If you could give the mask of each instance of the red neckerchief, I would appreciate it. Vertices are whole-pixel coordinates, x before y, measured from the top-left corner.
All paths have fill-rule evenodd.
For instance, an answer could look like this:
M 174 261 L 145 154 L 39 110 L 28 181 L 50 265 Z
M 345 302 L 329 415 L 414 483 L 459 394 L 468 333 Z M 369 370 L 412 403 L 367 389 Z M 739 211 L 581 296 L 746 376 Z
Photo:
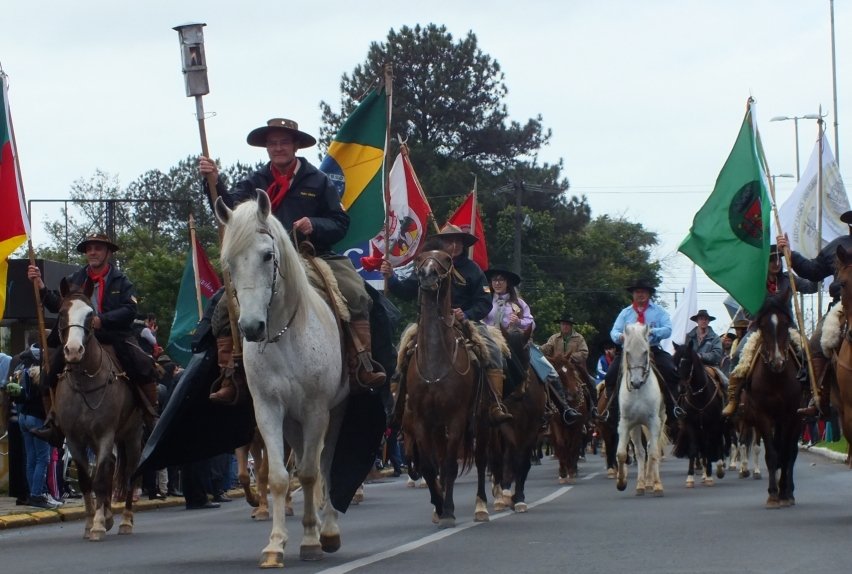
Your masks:
M 296 169 L 299 160 L 294 159 L 289 168 L 283 173 L 271 164 L 271 170 L 274 180 L 267 189 L 267 193 L 270 198 L 273 213 L 286 195 L 288 191 Z
M 95 273 L 89 265 L 86 269 L 89 280 L 96 286 L 99 282 L 98 291 L 97 310 L 100 314 L 103 310 L 102 304 L 106 285 L 104 280 L 110 269 L 110 267 L 107 263 L 100 272 Z
M 634 310 L 637 314 L 637 323 L 645 325 L 645 312 L 648 308 L 649 304 L 647 303 L 641 308 L 634 302 L 632 306 Z
M 777 291 L 777 277 L 773 277 L 775 278 L 768 278 L 766 283 L 767 291 L 770 294 L 775 294 Z

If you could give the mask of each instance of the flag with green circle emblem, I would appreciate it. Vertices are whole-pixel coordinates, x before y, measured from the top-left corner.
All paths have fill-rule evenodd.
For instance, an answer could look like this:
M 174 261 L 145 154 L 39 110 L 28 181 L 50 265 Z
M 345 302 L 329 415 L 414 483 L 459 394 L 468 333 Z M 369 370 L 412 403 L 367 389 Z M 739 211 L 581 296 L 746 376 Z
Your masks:
M 765 299 L 769 256 L 770 204 L 764 168 L 766 164 L 753 114 L 753 100 L 749 99 L 747 110 L 736 141 L 716 181 L 715 187 L 705 203 L 695 216 L 689 233 L 678 249 L 693 261 L 711 279 L 724 289 L 752 315 L 759 310 Z

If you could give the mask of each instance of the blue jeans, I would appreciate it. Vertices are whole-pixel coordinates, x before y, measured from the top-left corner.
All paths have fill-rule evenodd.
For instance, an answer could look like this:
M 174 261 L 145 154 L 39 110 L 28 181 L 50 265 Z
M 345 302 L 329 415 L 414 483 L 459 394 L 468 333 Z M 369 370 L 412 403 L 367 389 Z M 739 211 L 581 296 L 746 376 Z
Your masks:
M 538 376 L 541 382 L 545 382 L 549 378 L 558 379 L 558 375 L 550 362 L 546 359 L 538 346 L 534 344 L 530 344 L 530 364 L 531 366 Z
M 19 424 L 21 428 L 26 456 L 26 463 L 25 472 L 31 496 L 37 497 L 46 494 L 46 480 L 51 448 L 48 443 L 32 435 L 29 431 L 41 427 L 44 423 L 43 419 L 28 415 L 21 414 L 19 418 Z

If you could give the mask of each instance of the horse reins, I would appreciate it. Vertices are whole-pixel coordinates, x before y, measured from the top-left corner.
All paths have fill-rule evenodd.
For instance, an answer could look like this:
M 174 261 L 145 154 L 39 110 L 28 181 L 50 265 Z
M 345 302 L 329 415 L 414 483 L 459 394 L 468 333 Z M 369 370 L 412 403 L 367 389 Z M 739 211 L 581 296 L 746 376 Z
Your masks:
M 299 307 L 294 305 L 292 313 L 281 329 L 276 334 L 271 337 L 269 335 L 269 328 L 270 324 L 269 310 L 273 303 L 275 295 L 278 293 L 278 278 L 285 279 L 280 268 L 280 261 L 277 252 L 275 237 L 267 227 L 257 227 L 257 233 L 268 235 L 272 240 L 272 260 L 273 264 L 272 281 L 269 300 L 267 304 L 267 315 L 266 319 L 267 335 L 266 341 L 259 346 L 259 353 L 262 354 L 269 343 L 277 343 L 292 324 L 298 311 Z

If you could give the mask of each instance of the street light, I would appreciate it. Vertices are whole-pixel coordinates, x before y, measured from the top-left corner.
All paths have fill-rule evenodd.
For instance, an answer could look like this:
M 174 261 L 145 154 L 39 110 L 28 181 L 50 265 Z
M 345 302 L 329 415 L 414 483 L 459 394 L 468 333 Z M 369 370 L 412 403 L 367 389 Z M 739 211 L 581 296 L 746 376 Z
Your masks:
M 796 152 L 796 179 L 799 180 L 800 176 L 799 146 L 798 127 L 798 119 L 814 119 L 818 120 L 822 117 L 818 114 L 807 114 L 802 116 L 776 116 L 770 119 L 770 122 L 792 120 L 794 121 L 795 130 Z

